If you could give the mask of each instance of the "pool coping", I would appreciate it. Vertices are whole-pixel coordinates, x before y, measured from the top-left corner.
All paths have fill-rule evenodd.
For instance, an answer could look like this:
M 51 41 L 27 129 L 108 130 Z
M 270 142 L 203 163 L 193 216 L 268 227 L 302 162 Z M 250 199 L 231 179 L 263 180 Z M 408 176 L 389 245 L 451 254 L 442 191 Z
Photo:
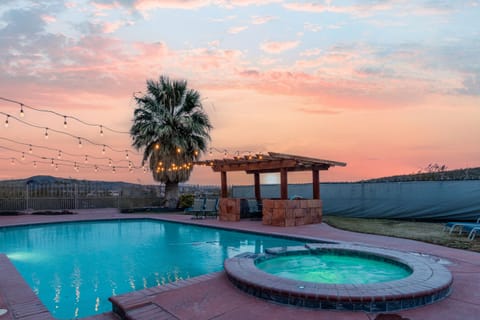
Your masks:
M 426 258 L 393 250 L 360 246 L 352 244 L 320 244 L 316 243 L 303 246 L 287 247 L 268 249 L 263 254 L 243 253 L 224 261 L 224 269 L 231 281 L 240 289 L 250 294 L 260 298 L 286 304 L 317 309 L 326 309 L 373 312 L 378 312 L 404 310 L 433 303 L 446 297 L 450 294 L 453 278 L 450 272 L 443 266 Z M 276 256 L 298 254 L 313 254 L 317 251 L 334 252 L 346 252 L 366 256 L 374 256 L 380 260 L 391 261 L 410 268 L 412 272 L 408 277 L 394 281 L 366 284 L 331 284 L 308 282 L 283 278 L 264 272 L 256 266 L 257 263 Z

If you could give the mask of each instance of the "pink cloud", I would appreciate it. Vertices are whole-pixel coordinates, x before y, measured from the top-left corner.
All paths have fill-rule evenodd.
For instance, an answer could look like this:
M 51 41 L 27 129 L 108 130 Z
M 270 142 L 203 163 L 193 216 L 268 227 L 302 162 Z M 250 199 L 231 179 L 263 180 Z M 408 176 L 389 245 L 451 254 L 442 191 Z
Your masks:
M 43 15 L 42 14 L 41 19 L 47 23 L 51 23 L 56 22 L 56 18 L 54 16 L 48 15 Z
M 273 20 L 277 18 L 276 17 L 270 16 L 253 16 L 252 19 L 252 24 L 257 25 L 268 23 L 268 22 Z
M 268 53 L 274 54 L 278 54 L 288 50 L 290 50 L 298 46 L 300 42 L 298 41 L 288 41 L 284 42 L 266 42 L 261 44 L 260 49 Z
M 239 26 L 237 27 L 233 27 L 228 30 L 228 33 L 233 34 L 237 34 L 249 28 L 246 26 Z
M 117 22 L 112 22 L 104 23 L 103 27 L 103 31 L 106 33 L 112 33 L 114 32 L 122 26 L 124 25 L 124 22 L 120 21 L 115 21 Z

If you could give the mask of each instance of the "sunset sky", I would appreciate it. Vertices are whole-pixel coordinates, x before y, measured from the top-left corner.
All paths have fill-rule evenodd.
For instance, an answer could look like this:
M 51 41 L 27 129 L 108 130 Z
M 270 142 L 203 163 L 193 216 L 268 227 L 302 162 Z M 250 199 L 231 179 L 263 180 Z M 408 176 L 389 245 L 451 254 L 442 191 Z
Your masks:
M 321 174 L 321 181 L 350 181 L 417 172 L 431 163 L 444 164 L 450 169 L 480 166 L 480 0 L 431 1 L 383 0 L 345 1 L 157 0 L 0 0 L 0 97 L 25 104 L 24 117 L 20 117 L 20 104 L 0 99 L 0 121 L 9 125 L 0 125 L 0 179 L 23 178 L 38 174 L 85 179 L 154 183 L 151 175 L 139 168 L 130 173 L 128 161 L 139 167 L 141 157 L 131 150 L 129 134 L 108 131 L 129 132 L 135 106 L 133 94 L 144 91 L 146 79 L 157 79 L 161 75 L 188 80 L 189 87 L 198 90 L 213 125 L 211 146 L 215 151 L 212 158 L 223 158 L 225 149 L 231 158 L 237 151 L 257 153 L 272 151 L 345 162 L 347 167 L 335 167 Z M 188 182 L 195 184 L 219 184 L 220 176 L 207 168 L 196 168 Z M 253 178 L 242 173 L 229 176 L 229 184 L 249 184 Z M 307 177 L 291 174 L 289 182 L 309 182 Z M 101 151 L 103 144 L 120 151 L 107 150 L 104 156 Z M 79 149 L 78 137 L 88 139 L 98 145 L 84 141 Z M 117 168 L 115 173 L 108 167 L 109 157 Z M 77 118 L 92 125 L 82 124 L 71 117 Z M 29 107 L 58 113 L 35 111 Z M 95 174 L 93 165 L 98 165 L 100 170 Z M 67 129 L 62 125 L 67 115 Z M 105 129 L 101 137 L 99 124 Z M 49 137 L 44 139 L 47 126 Z M 211 158 L 207 152 L 202 159 Z

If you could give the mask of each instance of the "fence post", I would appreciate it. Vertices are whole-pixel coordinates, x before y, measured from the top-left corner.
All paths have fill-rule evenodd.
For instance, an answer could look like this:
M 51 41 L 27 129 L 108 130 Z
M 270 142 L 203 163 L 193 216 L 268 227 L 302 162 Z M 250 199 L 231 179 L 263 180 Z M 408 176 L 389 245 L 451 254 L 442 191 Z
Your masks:
M 26 206 L 25 210 L 28 210 L 29 206 L 29 185 L 30 184 L 26 183 Z
M 74 187 L 74 208 L 77 209 L 78 209 L 78 186 L 75 182 Z

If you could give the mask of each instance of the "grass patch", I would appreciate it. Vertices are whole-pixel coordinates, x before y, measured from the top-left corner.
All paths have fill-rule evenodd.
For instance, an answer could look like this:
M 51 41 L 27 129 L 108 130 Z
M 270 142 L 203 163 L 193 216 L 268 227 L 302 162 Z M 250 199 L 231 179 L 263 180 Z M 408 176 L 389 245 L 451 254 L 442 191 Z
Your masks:
M 333 216 L 324 216 L 323 221 L 336 228 L 351 231 L 370 234 L 374 234 L 416 240 L 454 248 L 463 249 L 473 251 L 480 252 L 480 236 L 477 236 L 473 241 L 469 241 L 466 234 L 458 235 L 458 231 L 451 234 L 443 230 L 444 223 L 438 222 L 425 222 L 400 220 L 382 219 L 356 218 Z

